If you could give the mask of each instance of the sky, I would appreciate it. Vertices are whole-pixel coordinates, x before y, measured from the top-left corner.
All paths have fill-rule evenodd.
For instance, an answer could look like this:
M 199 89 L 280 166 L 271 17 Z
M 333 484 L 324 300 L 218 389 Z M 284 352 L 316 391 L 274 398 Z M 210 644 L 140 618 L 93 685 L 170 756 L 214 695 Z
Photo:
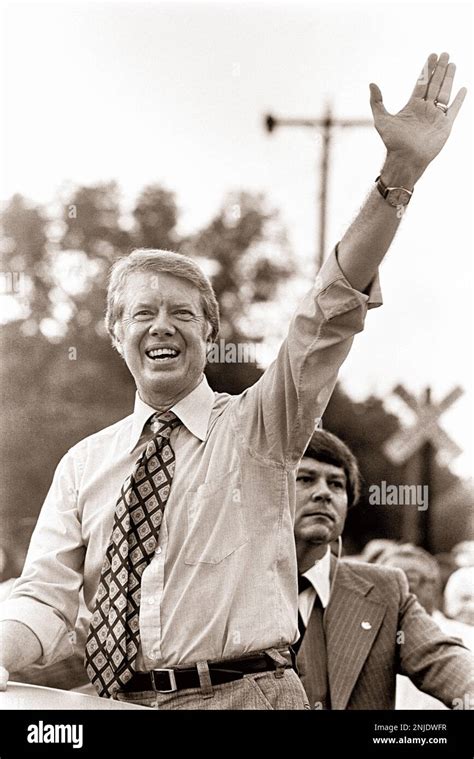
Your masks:
M 265 194 L 270 207 L 278 209 L 303 275 L 272 312 L 269 307 L 270 333 L 280 338 L 283 317 L 289 319 L 295 305 L 294 299 L 313 277 L 317 226 L 316 209 L 321 141 L 317 131 L 282 127 L 270 135 L 263 128 L 263 115 L 319 118 L 329 102 L 337 118 L 371 118 L 368 85 L 372 80 L 381 87 L 387 109 L 396 112 L 406 103 L 427 53 L 448 51 L 457 65 L 456 88 L 468 86 L 468 96 L 445 149 L 420 180 L 397 237 L 380 271 L 385 307 L 369 313 L 364 333 L 356 337 L 354 347 L 339 374 L 344 388 L 356 400 L 373 393 L 386 396 L 398 382 L 415 394 L 430 386 L 436 403 L 458 384 L 466 394 L 442 417 L 442 427 L 465 451 L 452 465 L 459 474 L 471 474 L 473 393 L 472 388 L 472 143 L 473 125 L 472 12 L 468 3 L 367 3 L 223 2 L 3 3 L 1 7 L 0 199 L 3 203 L 16 191 L 38 203 L 49 203 L 64 184 L 87 184 L 114 179 L 120 184 L 126 209 L 146 183 L 160 183 L 177 194 L 183 233 L 207 224 L 229 191 L 244 189 Z M 328 253 L 356 215 L 383 162 L 384 148 L 373 127 L 333 131 L 327 226 Z M 402 406 L 391 397 L 387 407 L 402 412 Z

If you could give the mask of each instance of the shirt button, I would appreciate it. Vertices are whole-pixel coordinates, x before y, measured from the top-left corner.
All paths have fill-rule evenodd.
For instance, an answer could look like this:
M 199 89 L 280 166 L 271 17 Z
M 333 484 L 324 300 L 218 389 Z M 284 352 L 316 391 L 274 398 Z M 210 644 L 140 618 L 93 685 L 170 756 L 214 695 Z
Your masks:
M 149 597 L 147 601 L 147 602 L 149 605 L 153 605 L 155 601 L 155 598 L 153 597 Z
M 155 555 L 160 555 L 162 551 L 161 547 L 158 547 L 155 552 Z

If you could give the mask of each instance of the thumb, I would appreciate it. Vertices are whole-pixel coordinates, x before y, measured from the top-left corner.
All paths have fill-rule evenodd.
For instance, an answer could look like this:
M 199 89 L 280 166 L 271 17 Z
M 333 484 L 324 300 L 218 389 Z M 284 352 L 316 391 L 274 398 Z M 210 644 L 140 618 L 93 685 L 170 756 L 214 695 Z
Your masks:
M 374 118 L 377 116 L 383 116 L 388 115 L 383 103 L 382 95 L 381 91 L 377 85 L 373 83 L 369 84 L 370 92 L 370 103 L 372 111 Z

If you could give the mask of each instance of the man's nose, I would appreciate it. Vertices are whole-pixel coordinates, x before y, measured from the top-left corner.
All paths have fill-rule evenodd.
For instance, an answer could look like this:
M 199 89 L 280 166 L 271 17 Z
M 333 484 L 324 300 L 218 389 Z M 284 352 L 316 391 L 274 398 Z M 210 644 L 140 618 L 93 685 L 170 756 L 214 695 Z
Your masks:
M 150 333 L 155 335 L 164 334 L 169 335 L 174 334 L 175 328 L 169 316 L 165 310 L 160 310 L 155 317 L 150 327 Z
M 311 495 L 311 499 L 313 502 L 317 502 L 321 500 L 331 500 L 331 492 L 325 481 L 320 481 L 313 487 Z

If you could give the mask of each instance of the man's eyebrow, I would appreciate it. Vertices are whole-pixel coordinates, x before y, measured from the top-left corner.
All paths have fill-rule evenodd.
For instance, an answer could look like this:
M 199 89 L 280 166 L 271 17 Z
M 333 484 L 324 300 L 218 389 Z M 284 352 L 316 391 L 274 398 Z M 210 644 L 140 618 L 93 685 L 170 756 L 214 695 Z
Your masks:
M 318 475 L 314 470 L 304 465 L 300 465 L 298 469 L 297 475 L 304 474 L 314 476 Z M 329 473 L 326 475 L 328 479 L 339 479 L 342 481 L 346 481 L 346 476 L 344 472 L 340 473 Z

